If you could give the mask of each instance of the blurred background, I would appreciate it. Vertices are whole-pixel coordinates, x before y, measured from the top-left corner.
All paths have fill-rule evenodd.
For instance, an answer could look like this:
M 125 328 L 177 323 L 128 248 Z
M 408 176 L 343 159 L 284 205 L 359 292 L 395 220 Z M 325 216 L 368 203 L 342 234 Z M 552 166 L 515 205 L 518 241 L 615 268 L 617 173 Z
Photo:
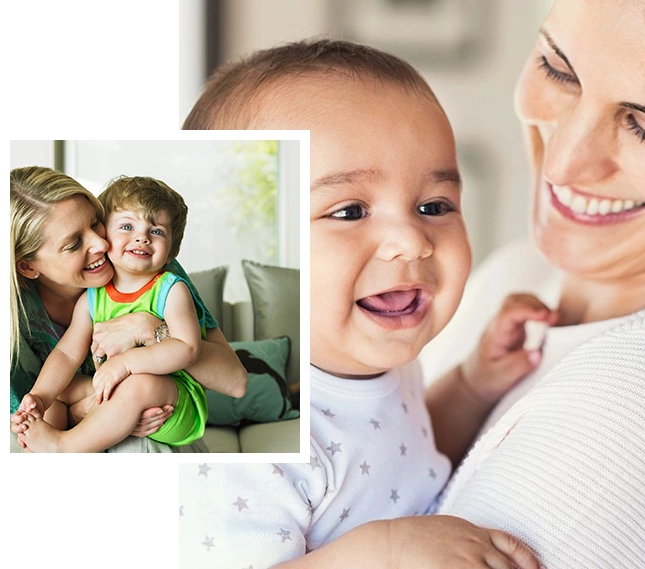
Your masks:
M 476 263 L 497 246 L 527 235 L 530 187 L 520 128 L 513 109 L 514 84 L 535 41 L 540 27 L 554 0 L 182 0 L 179 5 L 179 126 L 199 96 L 206 77 L 218 64 L 276 44 L 321 35 L 353 40 L 389 51 L 412 63 L 425 77 L 444 106 L 454 128 L 464 183 L 464 208 Z

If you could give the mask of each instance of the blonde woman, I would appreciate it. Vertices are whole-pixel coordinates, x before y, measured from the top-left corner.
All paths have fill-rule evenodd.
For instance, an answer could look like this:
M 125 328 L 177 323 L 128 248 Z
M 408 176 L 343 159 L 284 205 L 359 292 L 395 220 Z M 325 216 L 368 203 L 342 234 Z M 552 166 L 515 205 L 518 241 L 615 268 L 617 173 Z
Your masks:
M 76 302 L 86 288 L 105 286 L 113 276 L 113 269 L 106 255 L 107 247 L 100 203 L 91 193 L 70 177 L 50 169 L 36 166 L 11 170 L 11 257 L 10 268 L 11 290 L 11 339 L 10 412 L 15 413 L 23 396 L 31 389 L 45 360 L 69 325 Z M 243 395 L 246 385 L 246 372 L 225 339 L 215 320 L 207 314 L 207 339 L 202 341 L 201 358 L 187 370 L 204 386 L 237 397 Z M 91 350 L 78 373 L 91 376 L 94 369 L 92 358 L 103 359 L 139 345 L 156 342 L 163 323 L 150 314 L 131 314 L 97 326 Z M 172 412 L 172 408 L 146 410 L 133 434 L 142 440 L 128 439 L 112 450 L 116 452 L 170 452 L 165 445 L 154 444 L 144 437 L 157 431 Z M 87 398 L 67 410 L 73 425 L 84 417 L 92 403 L 92 398 Z M 168 268 L 187 279 L 184 270 L 174 261 Z M 13 424 L 12 429 L 15 433 L 22 432 L 26 425 Z M 197 442 L 194 451 L 205 451 L 205 447 Z

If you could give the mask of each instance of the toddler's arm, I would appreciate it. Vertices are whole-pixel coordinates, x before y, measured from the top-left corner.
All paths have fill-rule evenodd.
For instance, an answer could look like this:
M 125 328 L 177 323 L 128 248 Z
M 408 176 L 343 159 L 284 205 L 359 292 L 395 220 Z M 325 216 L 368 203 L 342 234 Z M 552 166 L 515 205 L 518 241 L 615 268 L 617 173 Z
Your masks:
M 247 373 L 219 328 L 207 328 L 206 339 L 201 341 L 201 352 L 196 362 L 184 368 L 189 374 L 205 388 L 233 397 L 239 398 L 245 394 L 248 381 Z M 91 350 L 93 354 L 110 358 L 138 346 L 144 345 L 148 346 L 156 343 L 154 332 L 161 322 L 155 315 L 142 312 L 123 315 L 102 323 L 95 323 Z
M 97 403 L 107 400 L 116 385 L 131 374 L 146 373 L 157 375 L 166 375 L 188 367 L 195 362 L 199 355 L 201 346 L 201 332 L 190 292 L 183 282 L 177 282 L 170 290 L 167 298 L 164 316 L 171 334 L 171 338 L 148 346 L 129 350 L 110 358 L 98 368 L 93 380 Z
M 539 562 L 528 547 L 512 536 L 503 532 L 478 527 L 461 518 L 437 515 L 433 516 L 402 518 L 386 521 L 377 521 L 360 526 L 327 545 L 301 558 L 280 564 L 273 569 L 318 569 L 354 567 L 369 567 L 373 569 L 471 569 L 496 567 L 502 569 L 539 569 Z
M 527 351 L 524 347 L 526 322 L 530 320 L 540 321 L 552 326 L 557 322 L 558 314 L 550 309 L 534 296 L 527 294 L 515 294 L 506 298 L 499 312 L 489 325 L 474 352 L 461 364 L 430 385 L 426 393 L 426 402 L 431 415 L 438 449 L 448 455 L 455 465 L 459 462 L 472 442 L 485 418 L 502 396 L 522 378 L 539 365 L 541 354 L 539 350 Z
M 47 358 L 32 389 L 23 399 L 14 416 L 19 416 L 25 412 L 43 414 L 68 385 L 87 356 L 92 334 L 92 324 L 88 307 L 87 295 L 85 292 L 76 303 L 70 325 L 61 339 Z

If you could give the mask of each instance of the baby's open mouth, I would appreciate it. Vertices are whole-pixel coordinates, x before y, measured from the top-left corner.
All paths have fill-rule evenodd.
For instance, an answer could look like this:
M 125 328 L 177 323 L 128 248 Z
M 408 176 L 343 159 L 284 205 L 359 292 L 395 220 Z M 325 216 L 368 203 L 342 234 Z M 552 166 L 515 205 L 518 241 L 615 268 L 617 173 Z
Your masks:
M 393 291 L 366 297 L 357 301 L 358 306 L 368 311 L 386 316 L 400 316 L 413 313 L 418 308 L 419 304 L 420 290 L 418 289 Z

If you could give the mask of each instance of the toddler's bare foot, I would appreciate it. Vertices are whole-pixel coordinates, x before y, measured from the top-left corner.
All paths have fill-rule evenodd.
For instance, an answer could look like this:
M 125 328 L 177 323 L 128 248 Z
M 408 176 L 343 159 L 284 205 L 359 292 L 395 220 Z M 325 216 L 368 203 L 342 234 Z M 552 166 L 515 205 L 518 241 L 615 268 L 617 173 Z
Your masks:
M 26 414 L 26 431 L 20 434 L 19 438 L 26 446 L 26 451 L 34 453 L 51 453 L 60 452 L 60 448 L 62 431 L 56 429 L 42 419 L 34 416 L 30 414 Z

